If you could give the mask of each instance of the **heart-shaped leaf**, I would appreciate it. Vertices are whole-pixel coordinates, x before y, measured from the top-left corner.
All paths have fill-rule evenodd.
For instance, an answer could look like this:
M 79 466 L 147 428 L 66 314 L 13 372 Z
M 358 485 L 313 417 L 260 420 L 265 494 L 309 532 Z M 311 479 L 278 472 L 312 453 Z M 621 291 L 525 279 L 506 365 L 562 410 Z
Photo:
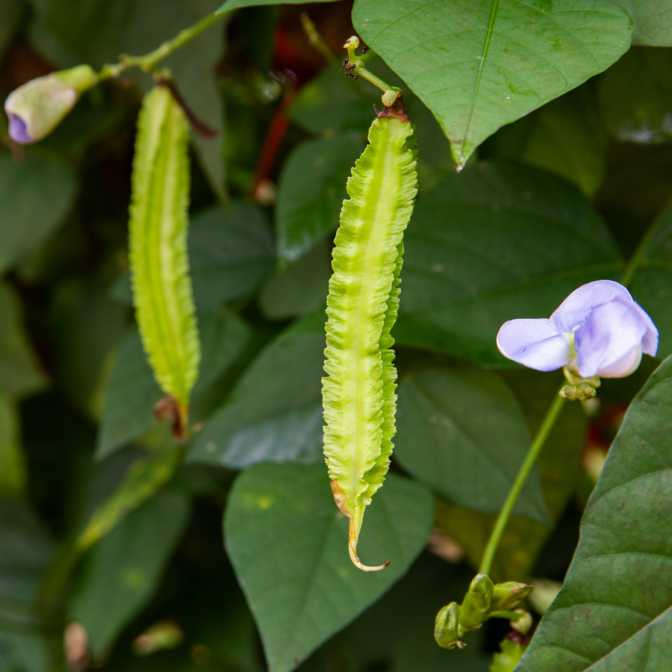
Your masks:
M 209 419 L 204 428 L 195 438 L 188 458 L 192 461 L 204 462 L 235 468 L 242 468 L 258 462 L 282 462 L 286 461 L 315 462 L 320 459 L 322 438 L 321 384 L 324 343 L 323 317 L 319 315 L 307 318 L 285 331 L 262 351 L 235 387 L 229 400 Z
M 428 106 L 451 141 L 453 156 L 458 166 L 463 166 L 476 147 L 499 128 L 577 86 L 614 63 L 630 46 L 632 21 L 624 9 L 614 4 L 597 0 L 496 0 L 474 2 L 470 0 L 356 0 L 353 15 L 354 26 L 363 38 Z
M 669 579 L 672 562 L 672 536 L 668 527 L 672 516 L 672 456 L 669 439 L 672 428 L 672 416 L 668 411 L 672 404 L 672 358 L 668 358 L 652 375 L 631 405 L 610 451 L 601 476 L 586 508 L 581 525 L 580 541 L 560 594 L 544 617 L 527 653 L 516 669 L 520 672 L 562 672 L 632 670 L 666 670 L 672 657 L 672 584 Z
M 282 465 L 257 465 L 244 472 L 237 480 L 230 495 L 224 523 L 225 544 L 239 580 L 259 627 L 271 672 L 291 672 L 320 644 L 351 621 L 399 579 L 420 552 L 428 537 L 432 522 L 433 508 L 431 494 L 418 484 L 391 474 L 369 509 L 360 544 L 362 558 L 373 561 L 389 559 L 392 563 L 386 570 L 375 574 L 363 573 L 352 565 L 347 552 L 347 521 L 335 508 L 324 466 Z
M 465 507 L 489 513 L 499 512 L 531 441 L 525 418 L 515 398 L 504 382 L 496 374 L 465 369 L 433 368 L 409 374 L 403 378 L 399 390 L 398 431 L 395 456 L 408 471 L 421 481 L 431 486 L 448 500 Z M 527 483 L 515 512 L 546 523 L 548 517 L 537 472 Z

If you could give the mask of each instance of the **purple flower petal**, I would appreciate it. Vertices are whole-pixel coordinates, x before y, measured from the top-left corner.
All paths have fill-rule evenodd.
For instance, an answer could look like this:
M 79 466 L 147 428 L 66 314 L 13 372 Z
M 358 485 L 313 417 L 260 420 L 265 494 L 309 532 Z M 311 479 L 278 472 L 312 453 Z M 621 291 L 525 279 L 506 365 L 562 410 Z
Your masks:
M 561 368 L 567 364 L 570 356 L 570 348 L 567 339 L 558 331 L 549 319 L 514 319 L 503 324 L 497 335 L 497 345 L 501 353 L 508 358 L 526 366 L 541 371 L 551 371 Z
M 572 292 L 551 315 L 550 319 L 560 332 L 571 332 L 585 321 L 593 310 L 597 307 L 615 300 L 619 300 L 628 303 L 634 303 L 631 295 L 623 285 L 611 280 L 598 280 L 583 285 Z
M 606 378 L 619 378 L 628 376 L 638 368 L 642 357 L 642 349 L 640 345 L 637 345 L 619 359 L 607 366 L 600 369 L 600 376 Z
M 12 112 L 8 113 L 9 125 L 9 135 L 15 142 L 24 144 L 32 142 L 32 138 L 28 132 L 27 125 L 22 118 Z
M 629 367 L 629 356 L 636 347 L 641 352 L 642 340 L 647 333 L 648 326 L 642 315 L 643 311 L 632 301 L 613 300 L 593 308 L 583 325 L 575 332 L 576 363 L 579 373 L 586 378 L 598 375 L 617 377 L 628 375 L 631 371 L 625 372 Z M 625 361 L 623 372 L 619 372 L 618 363 Z

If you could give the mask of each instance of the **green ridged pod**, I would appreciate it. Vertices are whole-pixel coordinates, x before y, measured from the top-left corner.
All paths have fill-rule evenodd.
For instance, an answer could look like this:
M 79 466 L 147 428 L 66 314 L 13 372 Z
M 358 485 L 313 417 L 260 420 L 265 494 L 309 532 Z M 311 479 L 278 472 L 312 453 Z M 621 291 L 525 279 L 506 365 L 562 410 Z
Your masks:
M 143 344 L 158 384 L 172 399 L 177 407 L 176 435 L 186 430 L 190 392 L 197 378 L 200 356 L 200 347 L 188 263 L 187 240 L 189 192 L 188 120 L 166 86 L 158 86 L 145 96 L 139 118 L 133 170 L 130 221 L 130 256 L 135 310 Z
M 375 493 L 382 485 L 388 469 L 395 431 L 396 395 L 396 371 L 391 331 L 396 320 L 399 303 L 404 231 L 410 219 L 417 190 L 416 159 L 408 144 L 414 130 L 405 115 L 387 111 L 374 120 L 369 131 L 369 143 L 353 168 L 347 183 L 348 198 L 344 201 L 332 256 L 332 270 L 327 301 L 326 343 L 323 385 L 324 453 L 336 505 L 349 519 L 349 553 L 354 564 L 365 571 L 379 570 L 387 565 L 366 566 L 358 558 L 357 545 L 365 510 Z

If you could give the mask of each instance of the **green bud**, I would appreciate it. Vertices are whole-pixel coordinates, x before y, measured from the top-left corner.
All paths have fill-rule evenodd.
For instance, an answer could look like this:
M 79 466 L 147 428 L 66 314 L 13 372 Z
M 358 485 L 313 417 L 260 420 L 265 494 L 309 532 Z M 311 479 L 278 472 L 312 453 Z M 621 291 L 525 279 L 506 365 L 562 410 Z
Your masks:
M 472 581 L 460 609 L 460 624 L 464 631 L 476 629 L 488 618 L 492 603 L 494 589 L 494 585 L 491 579 L 485 574 L 477 574 Z
M 9 121 L 9 133 L 13 141 L 24 144 L 38 142 L 50 134 L 73 108 L 82 93 L 89 89 L 97 83 L 99 77 L 89 65 L 81 65 L 73 68 L 57 72 L 31 80 L 13 91 L 5 101 L 5 108 Z
M 465 644 L 461 640 L 462 632 L 460 626 L 460 607 L 456 602 L 452 602 L 440 609 L 436 616 L 435 620 L 434 635 L 436 643 L 441 647 L 447 649 L 464 648 Z
M 492 611 L 511 610 L 517 607 L 531 592 L 533 588 L 532 586 L 521 582 L 511 581 L 495 584 L 493 592 L 492 603 Z
M 527 634 L 531 629 L 533 622 L 531 614 L 523 609 L 518 609 L 514 612 L 518 615 L 516 618 L 512 618 L 510 622 L 513 629 L 522 634 Z
M 520 661 L 527 646 L 515 640 L 505 639 L 500 644 L 500 651 L 496 653 L 489 668 L 489 672 L 513 672 Z

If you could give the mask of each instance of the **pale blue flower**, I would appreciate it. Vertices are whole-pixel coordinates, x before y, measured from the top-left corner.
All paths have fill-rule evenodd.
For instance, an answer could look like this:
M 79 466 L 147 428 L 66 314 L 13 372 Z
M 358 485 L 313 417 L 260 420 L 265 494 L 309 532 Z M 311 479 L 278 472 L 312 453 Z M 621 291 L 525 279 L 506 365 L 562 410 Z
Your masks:
M 511 360 L 540 371 L 551 371 L 567 366 L 586 379 L 596 376 L 610 378 L 624 377 L 637 370 L 643 353 L 654 356 L 658 346 L 658 330 L 649 316 L 634 300 L 626 288 L 617 282 L 606 280 L 598 280 L 581 286 L 569 295 L 548 319 L 514 319 L 503 324 L 497 335 L 497 344 L 501 353 Z

